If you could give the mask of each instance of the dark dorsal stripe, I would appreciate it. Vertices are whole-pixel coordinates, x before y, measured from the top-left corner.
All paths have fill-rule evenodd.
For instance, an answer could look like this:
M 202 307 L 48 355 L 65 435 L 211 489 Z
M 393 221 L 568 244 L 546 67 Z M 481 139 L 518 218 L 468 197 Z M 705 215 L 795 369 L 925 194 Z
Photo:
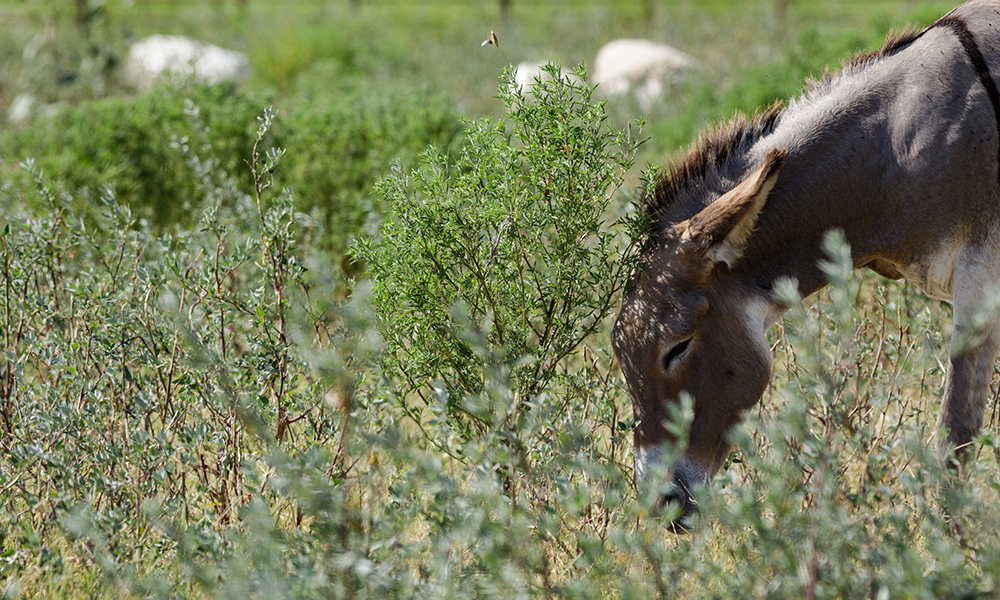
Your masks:
M 931 26 L 933 27 L 940 26 L 949 28 L 956 34 L 966 53 L 975 72 L 986 91 L 991 102 L 997 124 L 998 142 L 998 182 L 1000 182 L 1000 94 L 984 57 L 979 48 L 974 36 L 963 21 L 954 17 L 946 16 Z

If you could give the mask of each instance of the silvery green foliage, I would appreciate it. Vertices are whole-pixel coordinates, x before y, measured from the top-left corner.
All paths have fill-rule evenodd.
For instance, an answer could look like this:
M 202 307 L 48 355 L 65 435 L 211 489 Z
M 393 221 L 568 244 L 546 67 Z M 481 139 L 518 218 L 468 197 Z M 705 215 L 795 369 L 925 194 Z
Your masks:
M 978 458 L 960 478 L 938 467 L 929 437 L 943 373 L 933 349 L 942 347 L 934 307 L 911 289 L 850 272 L 850 250 L 833 234 L 824 246 L 830 288 L 802 301 L 792 280 L 776 290 L 790 309 L 775 332 L 775 382 L 746 425 L 731 432 L 737 447 L 710 490 L 697 495 L 703 515 L 691 535 L 677 538 L 650 509 L 656 487 L 637 493 L 631 482 L 631 421 L 622 384 L 609 364 L 604 337 L 595 336 L 550 377 L 532 378 L 533 370 L 566 347 L 534 340 L 517 346 L 508 312 L 477 310 L 473 295 L 434 308 L 445 328 L 419 349 L 463 368 L 472 386 L 450 388 L 444 377 L 413 371 L 408 376 L 367 359 L 381 342 L 370 329 L 376 317 L 385 336 L 389 293 L 357 282 L 347 303 L 334 299 L 342 284 L 327 258 L 309 249 L 309 220 L 295 211 L 295 196 L 266 188 L 271 173 L 296 157 L 263 150 L 254 162 L 257 198 L 240 191 L 194 143 L 178 148 L 209 199 L 198 228 L 158 237 L 105 187 L 93 227 L 71 217 L 72 199 L 51 192 L 35 169 L 43 215 L 16 213 L 0 229 L 0 449 L 0 596 L 195 598 L 964 598 L 996 596 L 1000 558 L 996 435 L 977 439 Z M 455 191 L 474 189 L 469 158 L 437 171 L 450 226 L 468 216 Z M 533 271 L 556 300 L 571 296 L 584 280 L 542 270 L 557 262 L 521 260 L 502 272 L 512 280 Z M 471 129 L 506 147 L 467 156 L 516 156 L 517 128 L 479 123 Z M 513 190 L 532 180 L 529 156 L 518 179 L 491 174 Z M 511 104 L 511 111 L 548 107 L 538 93 Z M 542 143 L 553 163 L 534 170 L 558 175 L 563 153 Z M 585 252 L 614 247 L 599 224 Z M 549 121 L 537 113 L 525 122 L 558 124 L 558 107 L 549 105 Z M 428 407 L 405 403 L 422 388 Z M 564 88 L 559 100 L 586 112 Z M 577 266 L 608 268 L 580 258 Z M 513 256 L 500 242 L 495 255 Z

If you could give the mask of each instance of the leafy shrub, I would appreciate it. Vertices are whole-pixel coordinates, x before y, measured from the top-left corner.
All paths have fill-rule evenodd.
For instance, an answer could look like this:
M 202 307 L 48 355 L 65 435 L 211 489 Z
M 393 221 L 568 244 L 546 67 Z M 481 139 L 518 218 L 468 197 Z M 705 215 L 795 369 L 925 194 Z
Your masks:
M 461 138 L 463 125 L 442 96 L 404 86 L 387 85 L 375 92 L 367 88 L 346 92 L 334 102 L 326 103 L 320 97 L 314 100 L 302 99 L 292 103 L 273 142 L 291 152 L 293 157 L 277 175 L 277 183 L 291 187 L 304 199 L 300 208 L 315 215 L 324 225 L 328 240 L 338 254 L 342 254 L 370 219 L 381 214 L 382 208 L 374 183 L 384 174 L 388 165 L 396 161 L 405 169 L 416 164 L 420 152 L 429 145 L 435 145 L 447 154 L 454 150 Z
M 603 106 L 590 101 L 593 89 L 586 84 L 559 81 L 558 66 L 548 65 L 555 81 L 538 84 L 529 98 L 514 84 L 512 71 L 506 71 L 499 91 L 512 122 L 479 120 L 470 127 L 469 140 L 454 165 L 431 149 L 424 155 L 421 167 L 408 174 L 399 166 L 377 186 L 388 202 L 388 213 L 377 240 L 366 240 L 355 247 L 356 255 L 367 263 L 374 283 L 373 301 L 385 342 L 384 366 L 403 381 L 397 396 L 411 415 L 442 402 L 463 437 L 473 430 L 517 421 L 518 402 L 536 396 L 550 383 L 560 363 L 602 325 L 631 266 L 605 221 L 611 198 L 632 165 L 636 144 L 630 132 L 610 129 Z M 502 366 L 509 371 L 514 397 L 500 398 L 483 393 L 488 369 Z M 486 352 L 477 352 L 456 334 L 464 324 L 474 324 Z M 420 397 L 420 406 L 411 406 L 411 396 Z
M 0 140 L 0 151 L 8 160 L 19 161 L 31 157 L 53 188 L 76 192 L 85 189 L 81 199 L 90 201 L 104 182 L 113 182 L 118 200 L 133 208 L 138 216 L 160 226 L 180 221 L 190 224 L 195 217 L 192 213 L 202 196 L 198 183 L 191 178 L 183 156 L 172 144 L 173 138 L 193 138 L 200 141 L 204 134 L 185 114 L 187 98 L 200 109 L 200 124 L 211 135 L 213 156 L 220 156 L 220 167 L 235 175 L 242 175 L 243 188 L 248 190 L 249 178 L 239 156 L 252 144 L 253 129 L 247 126 L 258 112 L 261 104 L 230 84 L 215 86 L 195 86 L 184 90 L 162 86 L 134 98 L 107 98 L 83 106 L 61 110 L 53 117 L 39 119 L 27 128 L 9 131 Z M 22 187 L 29 187 L 30 174 L 17 171 L 15 163 L 7 175 L 21 182 Z M 73 208 L 77 211 L 86 210 L 90 202 L 81 202 Z
M 256 215 L 246 195 L 241 196 L 226 177 L 237 210 L 222 218 L 216 205 L 206 212 L 201 229 L 173 236 L 158 237 L 106 189 L 102 193 L 103 208 L 91 229 L 74 217 L 65 197 L 39 186 L 45 217 L 18 216 L 3 234 L 4 384 L 2 403 L 5 487 L 30 478 L 41 485 L 22 486 L 4 498 L 4 527 L 10 543 L 41 538 L 50 560 L 33 562 L 30 554 L 7 564 L 29 579 L 38 568 L 56 580 L 74 578 L 76 566 L 63 562 L 68 543 L 60 534 L 63 522 L 78 535 L 94 531 L 89 557 L 108 567 L 116 556 L 129 556 L 141 564 L 163 540 L 151 535 L 144 505 L 150 501 L 182 517 L 184 524 L 232 523 L 245 492 L 240 457 L 247 451 L 238 414 L 244 403 L 252 402 L 259 419 L 300 409 L 290 388 L 284 322 L 274 314 L 286 309 L 268 301 L 266 274 L 253 269 L 267 234 L 253 235 L 246 221 Z M 287 206 L 279 202 L 262 217 L 261 228 L 288 217 Z M 238 247 L 226 231 L 235 224 L 245 231 Z M 31 283 L 38 269 L 50 273 L 44 282 Z M 293 262 L 285 268 L 297 278 L 302 270 Z

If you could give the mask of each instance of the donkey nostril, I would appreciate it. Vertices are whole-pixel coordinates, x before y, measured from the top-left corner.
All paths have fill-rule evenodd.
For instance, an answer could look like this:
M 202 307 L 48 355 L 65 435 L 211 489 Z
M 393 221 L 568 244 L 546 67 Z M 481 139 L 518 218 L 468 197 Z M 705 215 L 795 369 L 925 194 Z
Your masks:
M 698 508 L 683 478 L 676 474 L 670 488 L 659 499 L 656 504 L 656 512 L 663 516 L 672 518 L 670 529 L 675 533 L 686 533 L 690 531 L 691 518 L 698 513 Z

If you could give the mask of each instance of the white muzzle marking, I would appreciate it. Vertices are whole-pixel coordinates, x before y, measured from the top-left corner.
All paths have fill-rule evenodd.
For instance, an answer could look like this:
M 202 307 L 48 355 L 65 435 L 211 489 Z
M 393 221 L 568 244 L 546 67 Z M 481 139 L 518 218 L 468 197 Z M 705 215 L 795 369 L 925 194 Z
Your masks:
M 635 452 L 635 462 L 636 478 L 637 482 L 641 482 L 645 480 L 653 469 L 666 467 L 662 463 L 662 449 L 658 446 L 638 447 Z

